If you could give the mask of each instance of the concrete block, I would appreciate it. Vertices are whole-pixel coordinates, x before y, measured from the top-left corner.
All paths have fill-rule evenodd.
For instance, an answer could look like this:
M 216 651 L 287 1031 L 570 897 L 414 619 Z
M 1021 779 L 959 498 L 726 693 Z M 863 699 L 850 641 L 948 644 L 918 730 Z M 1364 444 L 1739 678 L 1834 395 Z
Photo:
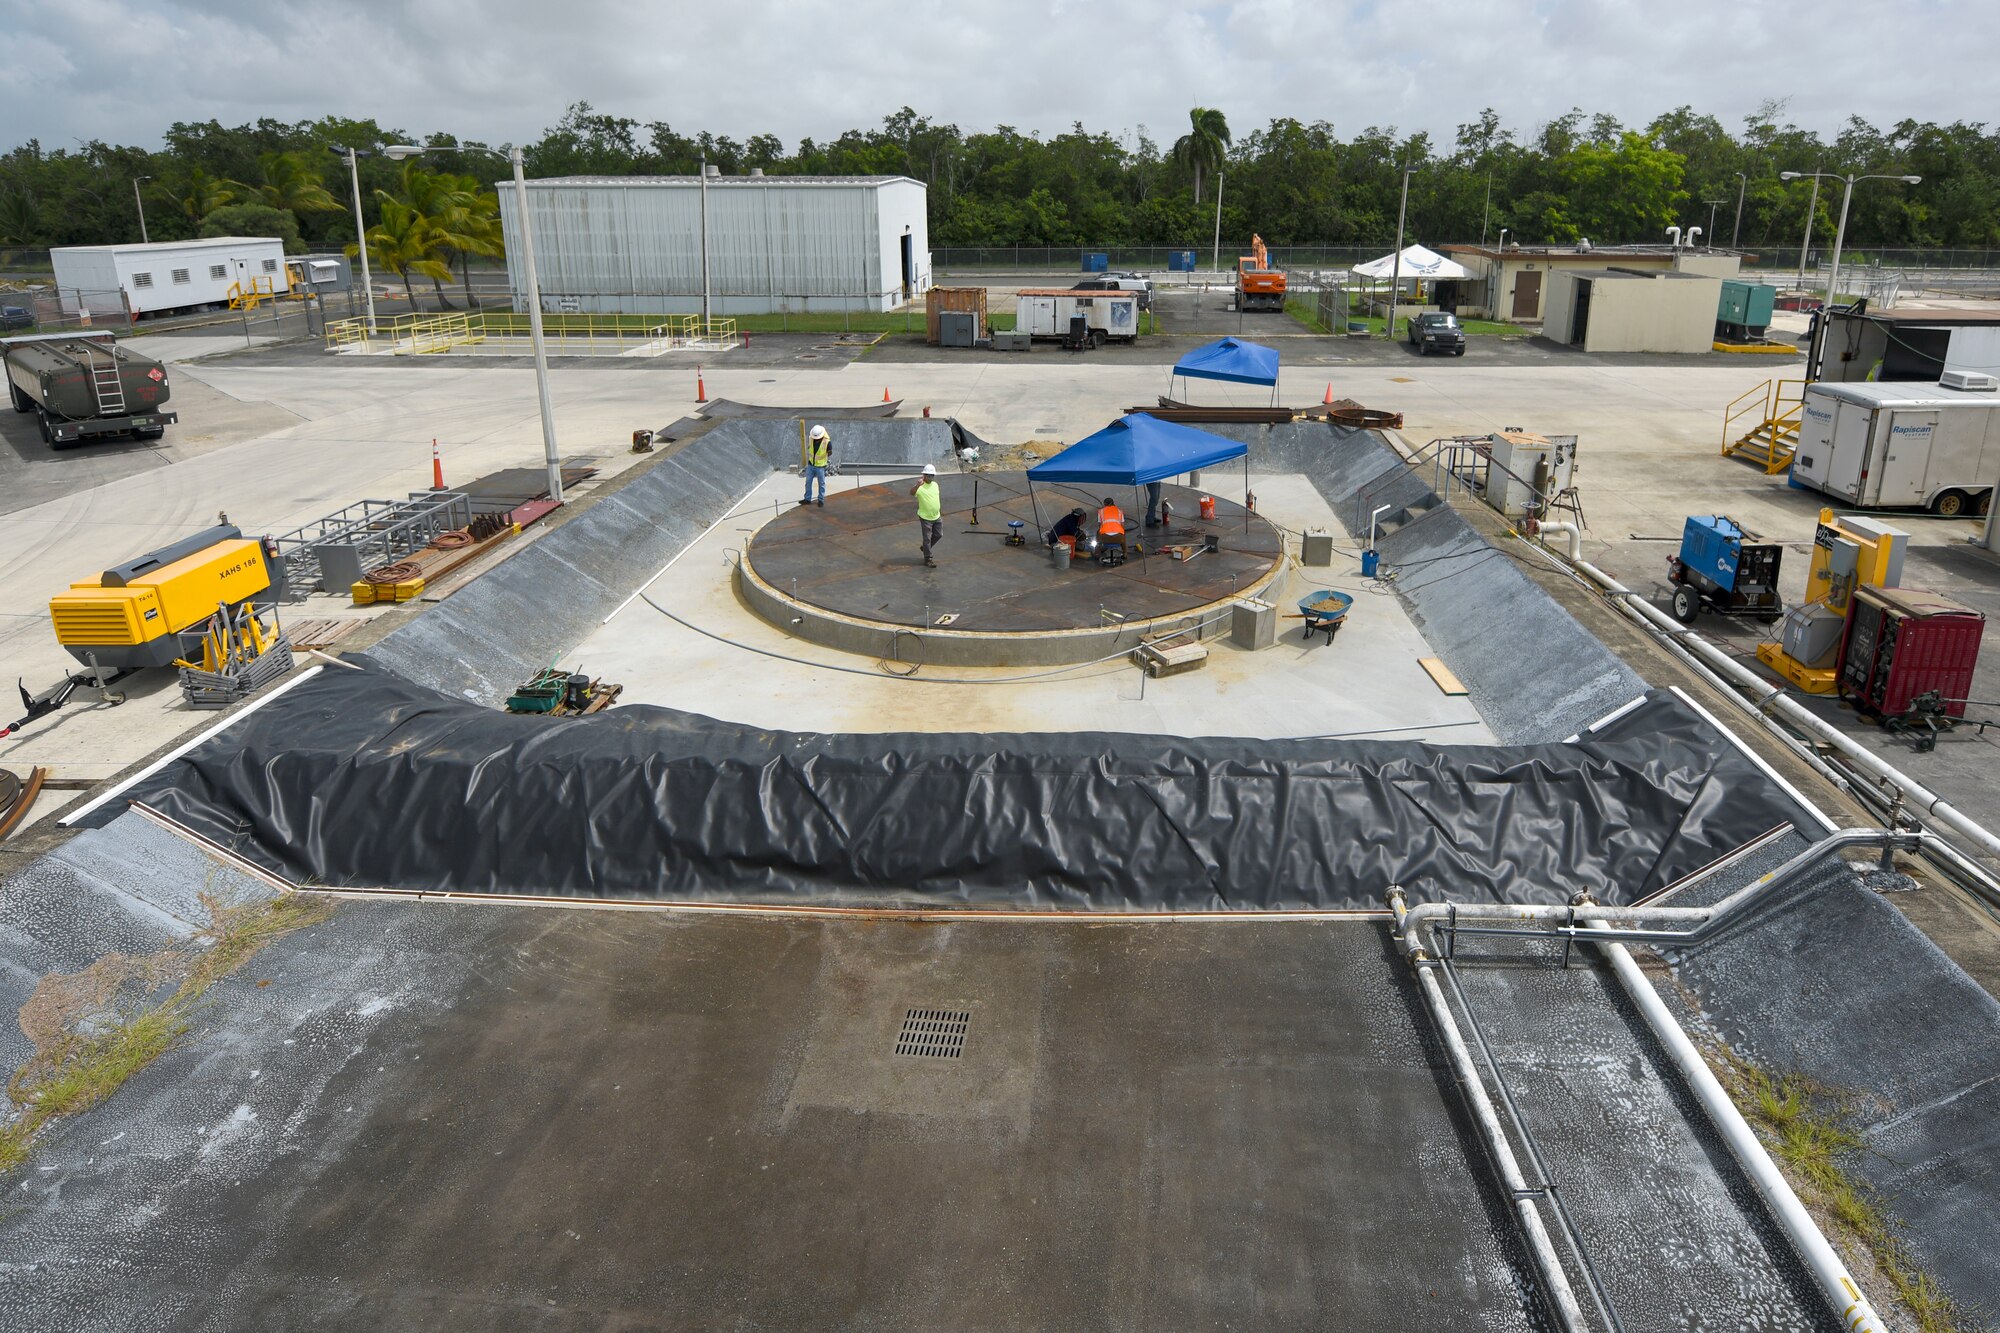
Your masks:
M 1274 604 L 1260 599 L 1244 598 L 1233 603 L 1231 610 L 1231 641 L 1234 646 L 1254 651 L 1270 647 L 1276 642 L 1277 612 Z
M 1322 530 L 1313 530 L 1302 535 L 1301 564 L 1308 567 L 1323 567 L 1332 565 L 1333 539 L 1331 534 Z

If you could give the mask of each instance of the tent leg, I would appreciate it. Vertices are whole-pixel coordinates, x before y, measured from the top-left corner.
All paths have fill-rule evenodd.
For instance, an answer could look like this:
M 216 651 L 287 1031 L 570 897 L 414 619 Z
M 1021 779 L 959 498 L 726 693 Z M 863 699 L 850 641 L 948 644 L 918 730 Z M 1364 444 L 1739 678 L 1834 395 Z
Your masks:
M 1251 521 L 1251 511 L 1250 472 L 1247 452 L 1244 457 L 1245 461 L 1245 529 L 1246 533 L 1250 531 Z
M 1032 510 L 1036 521 L 1038 538 L 1044 539 L 1048 530 L 1042 523 L 1032 481 L 1028 482 L 1028 491 Z

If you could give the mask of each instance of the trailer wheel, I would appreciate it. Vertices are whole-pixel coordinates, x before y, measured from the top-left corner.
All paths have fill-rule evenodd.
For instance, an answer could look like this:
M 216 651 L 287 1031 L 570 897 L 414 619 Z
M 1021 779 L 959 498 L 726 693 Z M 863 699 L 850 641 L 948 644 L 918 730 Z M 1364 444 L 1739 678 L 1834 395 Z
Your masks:
M 1994 493 L 1990 490 L 1982 493 L 1976 507 L 1976 515 L 1983 517 L 1989 514 Z
M 1103 329 L 1091 330 L 1090 338 L 1092 349 L 1101 349 L 1107 341 L 1107 334 Z
M 1671 611 L 1674 617 L 1684 624 L 1692 624 L 1696 619 L 1700 609 L 1700 598 L 1693 588 L 1683 584 L 1674 587 L 1671 602 Z
M 53 446 L 56 442 L 47 411 L 44 409 L 37 412 L 40 433 L 43 441 Z
M 1968 498 L 1964 492 L 1954 489 L 1943 492 L 1933 503 L 1933 509 L 1940 517 L 1953 518 L 1964 515 L 1968 505 Z

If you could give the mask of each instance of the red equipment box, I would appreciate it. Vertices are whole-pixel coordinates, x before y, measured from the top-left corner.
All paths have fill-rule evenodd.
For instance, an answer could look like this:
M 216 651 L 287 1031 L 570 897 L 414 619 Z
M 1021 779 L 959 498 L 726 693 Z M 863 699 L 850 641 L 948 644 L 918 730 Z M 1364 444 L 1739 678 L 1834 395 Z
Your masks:
M 1886 720 L 1907 714 L 1915 697 L 1936 690 L 1947 701 L 1945 714 L 1962 718 L 1971 691 L 1984 625 L 1983 614 L 1926 591 L 1905 588 L 1889 589 L 1863 586 L 1850 601 L 1838 679 L 1838 694 L 1863 712 Z

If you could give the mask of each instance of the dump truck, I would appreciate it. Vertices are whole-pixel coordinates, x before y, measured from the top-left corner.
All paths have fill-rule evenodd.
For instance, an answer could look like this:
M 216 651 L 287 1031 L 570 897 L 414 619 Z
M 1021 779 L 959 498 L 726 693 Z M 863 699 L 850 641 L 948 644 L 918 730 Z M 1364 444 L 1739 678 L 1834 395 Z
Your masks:
M 43 439 L 58 448 L 121 435 L 156 440 L 178 416 L 162 409 L 171 396 L 165 366 L 116 343 L 109 334 L 70 334 L 0 339 L 0 362 L 4 367 L 11 404 L 17 413 L 35 413 Z
M 1239 311 L 1282 311 L 1287 293 L 1287 279 L 1282 271 L 1271 268 L 1267 249 L 1260 235 L 1253 235 L 1252 254 L 1239 257 L 1236 284 L 1236 303 Z

